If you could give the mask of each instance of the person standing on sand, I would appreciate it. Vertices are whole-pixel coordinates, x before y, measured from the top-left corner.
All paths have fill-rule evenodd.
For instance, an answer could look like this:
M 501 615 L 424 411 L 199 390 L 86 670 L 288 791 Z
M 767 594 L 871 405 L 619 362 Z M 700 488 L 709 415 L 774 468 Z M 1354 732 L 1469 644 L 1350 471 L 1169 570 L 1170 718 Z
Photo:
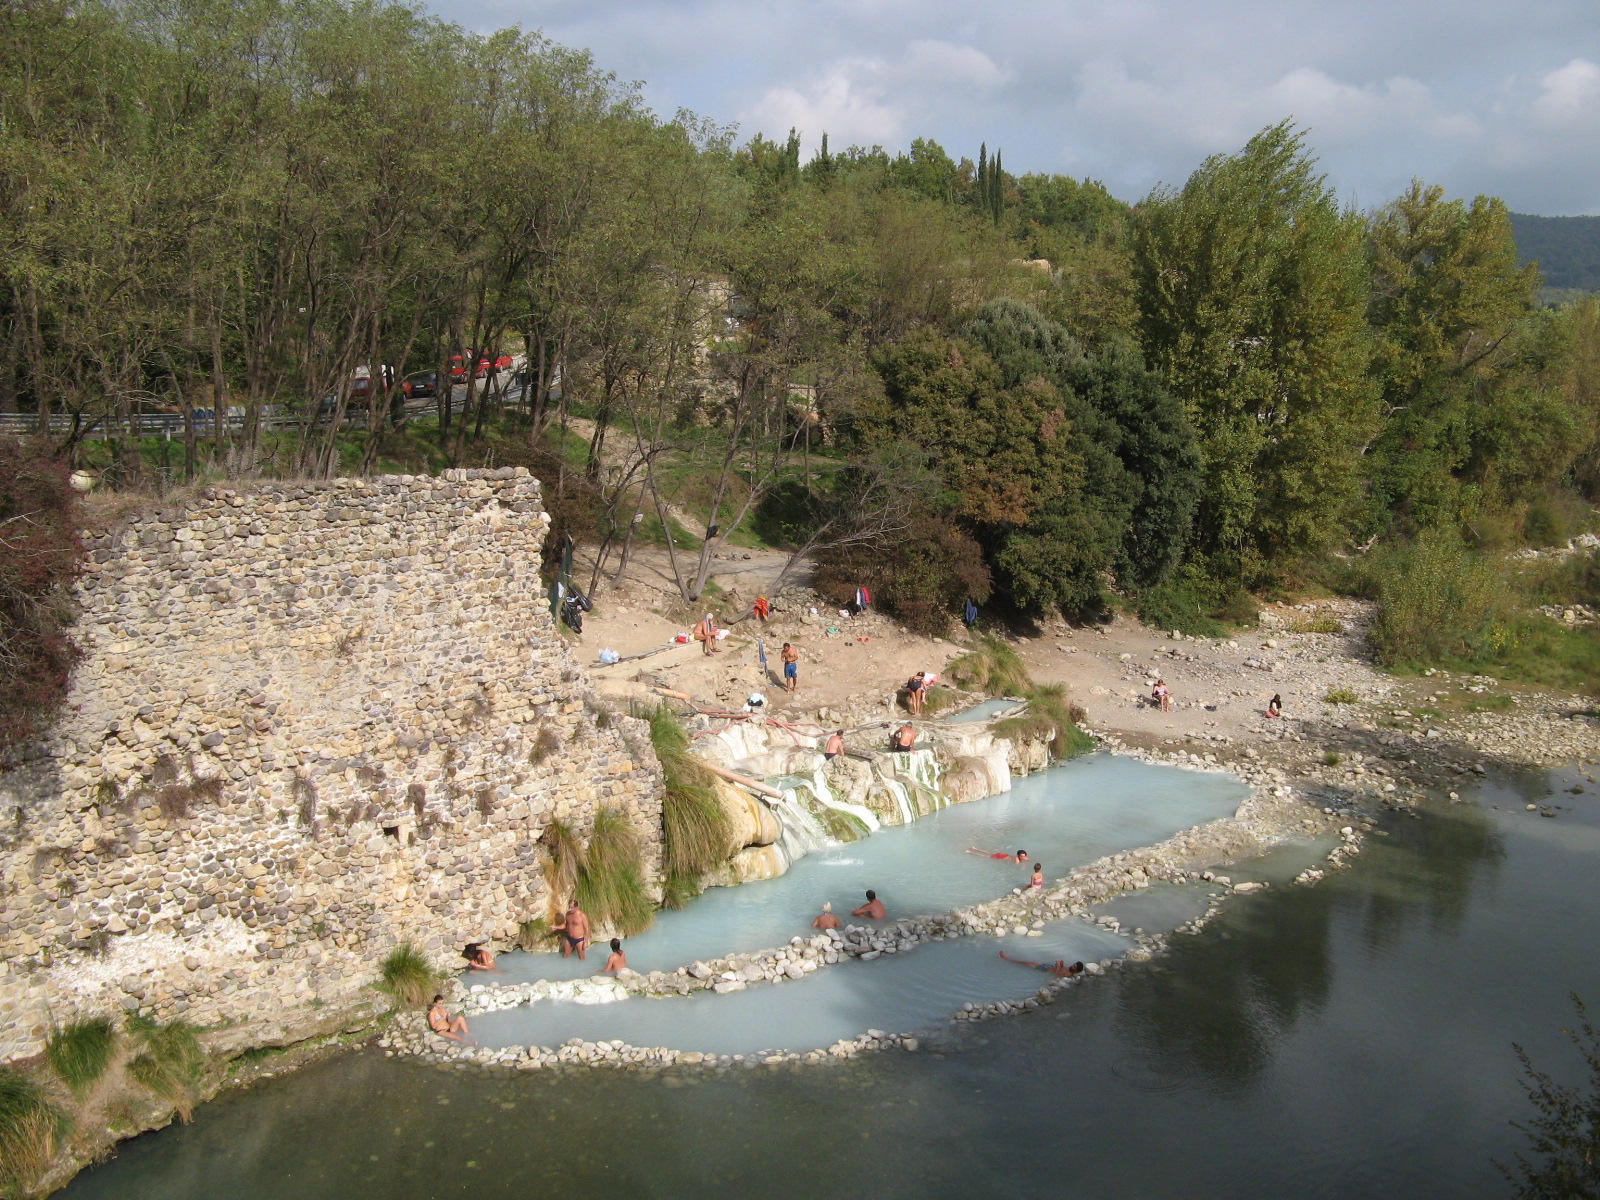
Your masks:
M 852 916 L 878 921 L 886 920 L 886 910 L 884 905 L 877 897 L 875 891 L 868 889 L 866 893 L 866 903 L 852 911 Z
M 784 683 L 786 692 L 793 692 L 797 690 L 798 676 L 798 662 L 799 654 L 798 649 L 788 642 L 784 642 L 780 658 L 783 664 Z
M 569 905 L 562 924 L 553 927 L 554 931 L 563 934 L 562 957 L 567 958 L 575 949 L 581 961 L 585 959 L 590 933 L 590 920 L 582 911 L 575 899 Z
M 918 671 L 905 685 L 910 712 L 914 716 L 922 714 L 924 695 L 926 688 L 926 672 Z
M 841 921 L 832 911 L 831 902 L 824 902 L 821 913 L 811 923 L 812 928 L 824 930 L 837 929 L 841 927 Z
M 626 956 L 622 949 L 621 939 L 613 937 L 610 941 L 610 953 L 604 968 L 597 974 L 606 975 L 614 975 L 627 968 Z

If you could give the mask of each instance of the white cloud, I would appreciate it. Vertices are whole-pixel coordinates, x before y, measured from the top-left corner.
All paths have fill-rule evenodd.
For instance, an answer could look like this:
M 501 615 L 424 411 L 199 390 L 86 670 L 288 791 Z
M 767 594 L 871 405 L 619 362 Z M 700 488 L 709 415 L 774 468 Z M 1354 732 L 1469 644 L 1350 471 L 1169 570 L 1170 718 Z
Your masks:
M 1543 0 L 1528 6 L 1497 0 L 1226 0 L 1018 0 L 982 6 L 963 0 L 431 0 L 445 16 L 479 28 L 519 19 L 568 44 L 590 47 L 601 66 L 646 82 L 645 95 L 663 112 L 685 105 L 715 120 L 780 137 L 796 126 L 813 148 L 825 129 L 832 145 L 881 143 L 895 151 L 917 136 L 936 138 L 957 157 L 1000 145 L 1012 170 L 1067 170 L 1101 179 L 1126 199 L 1136 199 L 1158 182 L 1181 183 L 1207 154 L 1233 152 L 1260 128 L 1292 115 L 1305 128 L 1334 186 L 1363 203 L 1382 203 L 1419 175 L 1457 195 L 1499 189 L 1522 212 L 1600 212 L 1600 173 L 1593 153 L 1600 134 L 1600 9 L 1593 0 Z

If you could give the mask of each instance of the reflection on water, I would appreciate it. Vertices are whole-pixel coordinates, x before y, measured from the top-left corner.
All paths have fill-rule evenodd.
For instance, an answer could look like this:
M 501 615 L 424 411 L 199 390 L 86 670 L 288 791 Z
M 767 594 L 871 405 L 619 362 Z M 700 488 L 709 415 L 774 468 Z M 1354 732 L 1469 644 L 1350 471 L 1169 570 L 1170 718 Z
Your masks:
M 1176 1196 L 1244 1200 L 1503 1195 L 1492 1157 L 1508 1158 L 1520 1144 L 1507 1122 L 1525 1111 L 1511 1042 L 1523 1042 L 1536 1062 L 1566 1062 L 1567 992 L 1600 995 L 1600 965 L 1591 947 L 1600 899 L 1590 884 L 1600 855 L 1600 815 L 1590 794 L 1556 822 L 1508 809 L 1476 816 L 1450 808 L 1419 822 L 1402 818 L 1354 864 L 1313 888 L 1279 888 L 1233 901 L 1216 922 L 1160 962 L 1070 990 L 1059 1003 L 1022 1017 L 954 1028 L 917 1054 L 894 1053 L 808 1071 L 735 1069 L 725 1076 L 638 1077 L 611 1072 L 488 1074 L 354 1054 L 203 1107 L 192 1124 L 127 1144 L 120 1159 L 89 1170 L 63 1194 L 71 1200 L 305 1200 L 637 1196 L 940 1198 L 1082 1195 L 1121 1198 Z

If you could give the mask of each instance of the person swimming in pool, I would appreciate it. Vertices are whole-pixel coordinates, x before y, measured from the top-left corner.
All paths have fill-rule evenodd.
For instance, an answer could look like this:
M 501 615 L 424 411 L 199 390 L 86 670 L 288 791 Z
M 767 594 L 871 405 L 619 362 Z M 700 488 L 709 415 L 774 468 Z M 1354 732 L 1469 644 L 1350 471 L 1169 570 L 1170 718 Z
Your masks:
M 1085 968 L 1081 960 L 1068 965 L 1064 960 L 1057 960 L 1052 964 L 1012 958 L 1000 950 L 999 957 L 1008 962 L 1045 972 L 1061 978 L 1072 978 L 1083 972 Z
M 1028 858 L 1027 852 L 1021 848 L 1013 854 L 1002 852 L 988 852 L 976 847 L 969 847 L 964 853 L 982 855 L 995 860 L 1009 860 L 1021 865 L 1026 865 Z

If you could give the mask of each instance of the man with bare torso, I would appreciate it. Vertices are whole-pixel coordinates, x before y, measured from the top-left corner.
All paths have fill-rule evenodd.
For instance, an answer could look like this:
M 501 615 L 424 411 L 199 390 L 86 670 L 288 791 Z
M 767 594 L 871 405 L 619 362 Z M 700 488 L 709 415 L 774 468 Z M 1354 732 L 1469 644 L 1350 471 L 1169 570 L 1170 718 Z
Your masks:
M 590 935 L 590 920 L 583 912 L 575 899 L 569 905 L 563 923 L 554 927 L 555 931 L 563 935 L 562 956 L 567 958 L 575 949 L 580 959 L 586 959 L 586 951 Z
M 1060 978 L 1074 978 L 1085 970 L 1084 965 L 1080 960 L 1069 965 L 1063 960 L 1057 960 L 1052 964 L 1012 958 L 1000 950 L 999 957 L 1008 962 L 1048 973 Z
M 877 897 L 875 891 L 869 889 L 866 893 L 866 903 L 852 911 L 852 916 L 863 917 L 880 922 L 886 918 L 886 910 L 884 905 Z

